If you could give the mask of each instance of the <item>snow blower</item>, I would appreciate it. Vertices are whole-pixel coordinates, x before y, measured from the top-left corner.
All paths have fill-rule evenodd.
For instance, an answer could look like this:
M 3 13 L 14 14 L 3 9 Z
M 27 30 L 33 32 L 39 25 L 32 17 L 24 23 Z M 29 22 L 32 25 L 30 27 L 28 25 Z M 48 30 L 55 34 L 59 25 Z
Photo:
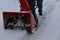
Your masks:
M 22 11 L 18 12 L 3 12 L 3 19 L 4 25 L 4 29 L 13 29 L 11 30 L 15 29 L 18 29 L 25 30 L 29 33 L 33 31 L 35 27 L 36 24 L 35 19 L 30 9 L 30 7 L 27 0 L 19 0 L 19 1 L 21 5 L 20 8 L 21 6 Z

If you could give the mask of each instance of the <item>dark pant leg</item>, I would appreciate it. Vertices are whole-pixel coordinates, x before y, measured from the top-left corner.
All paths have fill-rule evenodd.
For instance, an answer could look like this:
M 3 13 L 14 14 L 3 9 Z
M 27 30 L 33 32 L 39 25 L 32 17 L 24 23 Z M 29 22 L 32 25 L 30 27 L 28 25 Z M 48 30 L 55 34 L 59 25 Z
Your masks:
M 34 16 L 36 22 L 38 25 L 38 20 L 36 15 L 34 7 L 35 7 L 35 0 L 28 0 L 28 2 L 32 11 L 32 13 Z
M 42 13 L 42 8 L 43 0 L 37 0 L 37 4 L 39 11 L 38 9 L 40 16 Z

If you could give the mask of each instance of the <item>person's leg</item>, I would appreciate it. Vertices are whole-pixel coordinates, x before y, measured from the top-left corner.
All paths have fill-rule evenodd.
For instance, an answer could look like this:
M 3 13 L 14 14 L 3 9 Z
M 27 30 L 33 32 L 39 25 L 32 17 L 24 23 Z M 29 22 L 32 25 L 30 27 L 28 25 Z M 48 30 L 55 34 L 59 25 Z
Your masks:
M 43 3 L 42 5 L 43 1 L 44 0 L 37 0 L 37 4 L 39 11 L 38 9 L 40 17 L 42 14 L 43 16 L 42 11 L 42 7 Z
M 38 25 L 38 19 L 36 15 L 34 7 L 35 7 L 35 0 L 29 0 L 28 2 L 32 11 L 32 13 L 34 16 L 36 22 Z M 36 26 L 37 26 L 37 25 L 36 24 Z

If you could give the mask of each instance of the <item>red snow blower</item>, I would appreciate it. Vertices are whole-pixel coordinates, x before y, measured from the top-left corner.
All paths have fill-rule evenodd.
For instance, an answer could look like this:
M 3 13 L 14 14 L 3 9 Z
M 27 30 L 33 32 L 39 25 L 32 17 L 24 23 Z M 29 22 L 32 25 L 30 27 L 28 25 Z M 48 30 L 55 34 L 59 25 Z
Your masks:
M 22 11 L 18 12 L 3 12 L 3 17 L 4 25 L 4 29 L 20 29 L 25 30 L 29 33 L 30 32 L 32 32 L 35 27 L 36 21 L 35 23 L 35 19 L 30 9 L 30 7 L 27 0 L 19 0 L 19 1 L 21 5 L 21 7 L 20 5 L 21 9 L 24 9 Z

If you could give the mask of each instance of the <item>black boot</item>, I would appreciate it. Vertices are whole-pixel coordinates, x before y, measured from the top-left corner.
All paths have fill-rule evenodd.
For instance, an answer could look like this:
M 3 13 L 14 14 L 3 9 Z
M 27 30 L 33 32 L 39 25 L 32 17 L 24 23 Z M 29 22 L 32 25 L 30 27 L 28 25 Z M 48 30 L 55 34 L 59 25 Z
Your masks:
M 42 11 L 43 10 L 40 11 L 38 10 L 40 16 L 43 16 Z
M 38 14 L 41 16 L 43 16 L 43 14 L 41 13 Z

